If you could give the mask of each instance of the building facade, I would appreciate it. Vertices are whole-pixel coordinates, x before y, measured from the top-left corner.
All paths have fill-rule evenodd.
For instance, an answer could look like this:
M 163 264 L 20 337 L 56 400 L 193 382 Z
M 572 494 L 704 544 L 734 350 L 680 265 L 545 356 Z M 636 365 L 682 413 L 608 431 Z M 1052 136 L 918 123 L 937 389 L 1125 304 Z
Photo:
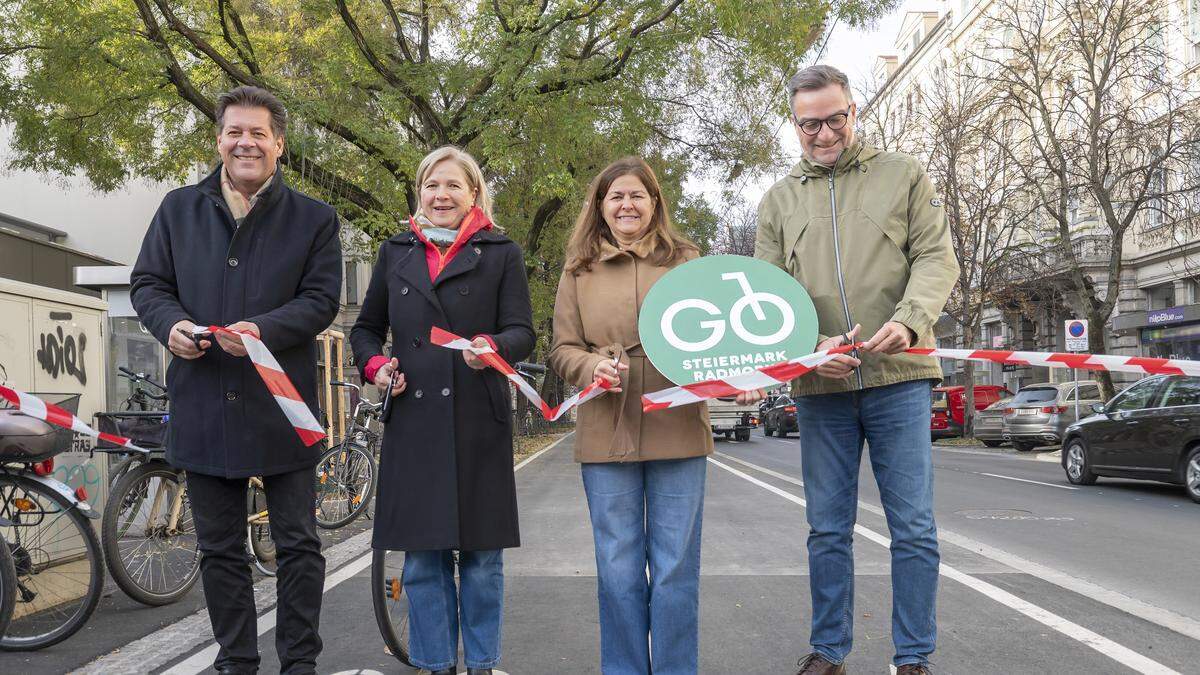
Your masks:
M 1174 217 L 1166 217 L 1169 209 L 1149 208 L 1129 230 L 1123 244 L 1118 302 L 1104 329 L 1111 354 L 1200 360 L 1200 227 L 1200 190 L 1174 203 Z M 863 134 L 876 145 L 922 155 L 921 142 L 913 143 L 913 125 L 919 124 L 918 108 L 954 64 L 969 61 L 985 80 L 990 68 L 996 68 L 1009 35 L 997 36 L 984 18 L 998 3 L 991 0 L 943 0 L 906 14 L 891 50 L 879 54 L 864 113 Z M 1062 273 L 1055 260 L 1044 260 L 1044 276 L 1035 282 L 1013 276 L 1010 291 L 1025 290 L 1026 302 L 985 302 L 980 335 L 973 345 L 963 345 L 961 328 L 947 315 L 935 327 L 939 346 L 1065 352 L 1065 322 L 1079 318 L 1068 306 L 1066 287 L 1046 281 Z M 1200 74 L 1200 0 L 1159 0 L 1156 10 L 1161 18 L 1161 46 L 1177 69 L 1172 75 L 1193 83 Z M 1070 245 L 1087 278 L 1102 289 L 1105 285 L 1112 243 L 1097 218 L 1096 207 L 1083 198 L 1070 201 L 1069 217 L 1074 233 Z M 1070 379 L 1070 370 L 975 364 L 976 384 L 1003 384 L 1013 391 L 1031 383 Z M 944 362 L 947 384 L 964 384 L 963 363 Z M 1162 175 L 1164 192 L 1176 189 L 1172 178 Z M 1118 386 L 1137 377 L 1114 373 Z M 1200 176 L 1198 160 L 1190 178 Z

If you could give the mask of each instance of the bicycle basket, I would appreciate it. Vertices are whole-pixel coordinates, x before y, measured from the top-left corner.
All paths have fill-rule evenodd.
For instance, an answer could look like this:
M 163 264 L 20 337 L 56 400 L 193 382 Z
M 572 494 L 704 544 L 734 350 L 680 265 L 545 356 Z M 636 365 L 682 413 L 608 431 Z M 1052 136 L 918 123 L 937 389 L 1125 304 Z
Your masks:
M 71 449 L 74 432 L 27 415 L 6 404 L 0 410 L 0 462 L 11 462 L 30 463 L 43 461 Z M 34 396 L 48 403 L 56 405 L 74 415 L 78 412 L 80 394 L 46 393 L 29 392 Z
M 156 411 L 131 411 L 127 412 L 103 412 L 95 414 L 98 431 L 128 438 L 135 444 L 146 449 L 163 447 L 166 443 L 168 424 L 168 413 Z M 95 449 L 102 450 L 120 448 L 116 444 L 104 441 L 98 441 Z

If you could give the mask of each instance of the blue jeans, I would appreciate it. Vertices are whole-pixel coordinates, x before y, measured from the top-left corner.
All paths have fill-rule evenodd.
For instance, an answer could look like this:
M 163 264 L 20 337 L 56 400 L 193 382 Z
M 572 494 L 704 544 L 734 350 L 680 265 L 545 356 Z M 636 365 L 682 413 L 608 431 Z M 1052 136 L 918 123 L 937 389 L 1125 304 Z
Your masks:
M 598 573 L 598 593 L 601 636 L 601 667 L 604 675 L 668 675 L 697 674 L 698 668 L 699 575 L 703 502 L 707 459 L 699 458 L 622 463 L 583 463 L 582 474 L 592 522 Z
M 414 665 L 433 671 L 456 666 L 461 615 L 461 631 L 466 663 L 469 668 L 493 668 L 499 663 L 503 604 L 503 567 L 501 550 L 475 551 L 461 551 L 459 558 L 459 589 L 455 586 L 453 554 L 450 550 L 406 551 L 403 572 L 403 586 L 409 602 L 409 637 L 410 659 Z
M 894 665 L 926 663 L 936 644 L 936 599 L 940 558 L 933 509 L 930 423 L 931 407 L 931 381 L 919 380 L 843 393 L 799 397 L 796 401 L 809 527 L 808 547 L 813 615 L 810 641 L 813 650 L 832 662 L 841 664 L 852 647 L 854 572 L 851 535 L 856 520 L 859 470 L 864 440 L 868 443 L 871 461 L 891 537 L 892 631 L 895 648 Z

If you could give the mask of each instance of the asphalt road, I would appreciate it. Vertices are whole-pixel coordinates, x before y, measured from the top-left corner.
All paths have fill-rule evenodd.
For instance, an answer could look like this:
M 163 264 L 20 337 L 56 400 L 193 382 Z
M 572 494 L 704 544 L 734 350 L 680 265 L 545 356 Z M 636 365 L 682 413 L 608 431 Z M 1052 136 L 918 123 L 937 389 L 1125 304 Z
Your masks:
M 934 657 L 937 673 L 1200 673 L 1200 584 L 1195 569 L 1200 533 L 1200 508 L 1174 487 L 1112 479 L 1079 490 L 1068 484 L 1058 463 L 991 451 L 937 448 L 935 452 L 936 506 L 943 561 L 939 601 L 939 648 Z M 758 431 L 748 443 L 721 441 L 709 464 L 703 539 L 701 618 L 701 673 L 790 673 L 807 646 L 809 608 L 800 449 L 796 440 L 766 438 Z M 599 673 L 593 549 L 581 482 L 569 438 L 517 470 L 523 548 L 507 551 L 503 670 L 511 674 Z M 329 547 L 330 562 L 322 625 L 325 648 L 319 668 L 322 673 L 412 672 L 385 653 L 371 613 L 366 533 Z M 887 673 L 892 653 L 887 529 L 868 464 L 864 463 L 860 492 L 859 528 L 855 536 L 856 590 L 854 649 L 847 663 L 853 673 Z M 95 660 L 84 672 L 203 672 L 213 656 L 202 611 L 160 628 L 163 621 L 133 630 L 130 610 L 120 625 L 106 626 L 103 611 L 92 620 L 99 631 L 120 631 L 119 649 L 102 640 L 92 643 Z M 52 652 L 82 648 L 69 642 L 28 659 L 0 654 L 0 672 L 62 672 L 64 662 Z M 260 625 L 264 672 L 276 671 L 270 583 L 264 586 Z M 144 616 L 163 616 L 162 610 L 146 609 Z

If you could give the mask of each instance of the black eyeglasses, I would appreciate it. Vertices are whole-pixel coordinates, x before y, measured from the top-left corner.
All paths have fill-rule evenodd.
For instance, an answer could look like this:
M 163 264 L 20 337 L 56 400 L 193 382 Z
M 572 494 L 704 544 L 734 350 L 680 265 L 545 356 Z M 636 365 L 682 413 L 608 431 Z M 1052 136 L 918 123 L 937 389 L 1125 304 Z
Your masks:
M 815 136 L 819 134 L 823 125 L 834 131 L 844 128 L 848 121 L 850 109 L 849 107 L 845 112 L 840 112 L 823 119 L 808 119 L 801 121 L 796 117 L 793 111 L 793 118 L 801 131 L 810 136 Z

